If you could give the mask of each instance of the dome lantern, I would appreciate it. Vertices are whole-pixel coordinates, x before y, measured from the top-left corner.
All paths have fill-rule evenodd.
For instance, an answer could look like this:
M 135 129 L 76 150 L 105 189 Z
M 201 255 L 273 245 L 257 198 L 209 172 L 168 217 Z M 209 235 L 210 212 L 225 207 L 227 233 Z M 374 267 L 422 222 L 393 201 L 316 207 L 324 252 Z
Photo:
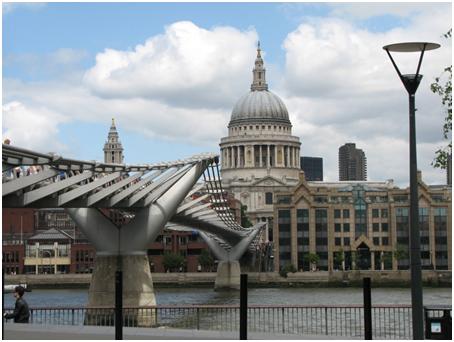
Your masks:
M 232 111 L 229 127 L 233 125 L 269 123 L 274 123 L 284 125 L 291 126 L 287 109 L 283 101 L 275 94 L 268 90 L 268 85 L 266 82 L 266 70 L 264 67 L 264 62 L 261 56 L 260 42 L 258 42 L 257 53 L 253 70 L 253 81 L 251 85 L 251 90 L 245 95 L 238 100 Z

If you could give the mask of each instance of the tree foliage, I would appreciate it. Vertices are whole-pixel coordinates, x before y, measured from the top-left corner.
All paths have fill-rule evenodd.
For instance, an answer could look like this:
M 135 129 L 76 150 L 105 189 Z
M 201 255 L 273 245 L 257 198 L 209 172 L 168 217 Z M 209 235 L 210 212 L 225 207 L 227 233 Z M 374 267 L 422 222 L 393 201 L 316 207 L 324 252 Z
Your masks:
M 448 142 L 447 146 L 439 149 L 435 152 L 435 158 L 432 163 L 433 166 L 437 168 L 446 169 L 448 165 L 448 160 L 452 153 L 452 138 L 451 134 L 452 130 L 452 65 L 445 68 L 443 72 L 439 77 L 435 78 L 435 82 L 431 83 L 431 91 L 436 94 L 440 95 L 443 106 L 446 108 L 446 116 L 443 125 L 443 136 Z M 446 39 L 451 39 L 452 35 L 452 28 L 447 33 L 443 35 Z
M 316 253 L 309 253 L 305 255 L 304 258 L 305 261 L 310 263 L 311 264 L 317 264 L 320 258 Z
M 295 273 L 297 271 L 296 267 L 292 264 L 291 263 L 287 263 L 287 264 L 283 266 L 279 272 L 279 273 L 281 276 L 286 278 L 288 273 L 290 272 Z
M 198 261 L 201 266 L 203 270 L 211 269 L 214 263 L 214 260 L 210 253 L 209 254 L 208 250 L 204 249 L 201 253 L 198 258 Z
M 181 267 L 183 267 L 185 262 L 185 258 L 179 254 L 173 253 L 165 253 L 163 256 L 163 265 L 166 271 L 168 270 L 171 271 L 176 271 Z
M 334 255 L 334 261 L 337 266 L 342 266 L 342 262 L 345 260 L 344 251 L 342 249 L 338 252 L 335 252 Z
M 403 245 L 397 245 L 396 248 L 393 253 L 394 258 L 398 261 L 406 259 L 409 257 L 408 249 Z

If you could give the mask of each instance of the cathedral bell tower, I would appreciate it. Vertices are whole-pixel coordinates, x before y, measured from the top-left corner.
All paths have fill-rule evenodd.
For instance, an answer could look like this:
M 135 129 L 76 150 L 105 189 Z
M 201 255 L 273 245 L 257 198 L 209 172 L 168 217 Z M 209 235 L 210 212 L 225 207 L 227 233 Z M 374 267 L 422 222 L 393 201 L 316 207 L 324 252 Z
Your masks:
M 119 164 L 123 164 L 123 148 L 121 142 L 120 142 L 118 133 L 116 129 L 114 118 L 112 118 L 112 123 L 108 135 L 108 137 L 103 149 L 104 153 L 104 162 L 106 163 Z

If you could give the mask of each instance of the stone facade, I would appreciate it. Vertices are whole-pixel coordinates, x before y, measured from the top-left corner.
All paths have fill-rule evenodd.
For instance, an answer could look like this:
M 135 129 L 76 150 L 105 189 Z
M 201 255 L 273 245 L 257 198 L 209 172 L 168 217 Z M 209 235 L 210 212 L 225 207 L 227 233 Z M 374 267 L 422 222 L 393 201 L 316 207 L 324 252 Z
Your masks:
M 307 182 L 302 172 L 300 182 L 289 194 L 281 194 L 275 198 L 274 215 L 275 266 L 276 270 L 288 264 L 292 264 L 299 270 L 307 271 L 312 269 L 327 270 L 402 270 L 409 269 L 409 238 L 410 234 L 409 213 L 409 188 L 402 189 L 395 186 L 392 181 L 376 182 Z M 451 270 L 452 248 L 452 197 L 451 186 L 429 186 L 423 182 L 419 172 L 419 226 L 421 233 L 422 269 Z M 311 264 L 309 254 L 317 254 L 319 261 Z
M 273 209 L 273 198 L 276 193 L 289 190 L 298 183 L 298 178 L 300 166 L 300 141 L 298 137 L 292 135 L 292 127 L 286 107 L 280 98 L 269 90 L 266 81 L 264 65 L 259 44 L 253 72 L 253 79 L 250 92 L 240 98 L 234 107 L 228 129 L 228 136 L 221 139 L 220 145 L 221 151 L 222 180 L 224 188 L 234 194 L 235 198 L 248 208 L 246 212 L 251 222 L 268 221 L 272 227 Z M 270 231 L 266 231 L 264 239 L 271 240 Z
M 104 163 L 121 164 L 124 162 L 123 152 L 123 148 L 116 128 L 114 119 L 112 117 L 112 123 L 108 135 L 108 137 L 103 149 L 104 153 Z

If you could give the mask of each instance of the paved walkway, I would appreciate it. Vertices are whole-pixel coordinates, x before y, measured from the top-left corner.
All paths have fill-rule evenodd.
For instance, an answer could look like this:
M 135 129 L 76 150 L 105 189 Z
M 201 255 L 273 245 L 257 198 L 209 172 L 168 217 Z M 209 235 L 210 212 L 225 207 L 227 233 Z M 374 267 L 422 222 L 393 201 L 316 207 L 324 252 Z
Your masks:
M 12 324 L 4 324 L 4 339 L 9 340 L 113 340 L 115 337 L 115 327 L 110 327 L 49 325 L 27 324 Z M 235 340 L 239 339 L 239 332 L 215 331 L 180 329 L 158 328 L 124 328 L 123 333 L 123 338 L 130 340 L 147 340 L 151 339 L 164 340 Z M 319 335 L 314 336 L 306 335 L 275 334 L 265 333 L 248 333 L 248 339 L 263 340 L 315 340 L 338 339 L 345 339 L 348 337 L 338 337 Z

